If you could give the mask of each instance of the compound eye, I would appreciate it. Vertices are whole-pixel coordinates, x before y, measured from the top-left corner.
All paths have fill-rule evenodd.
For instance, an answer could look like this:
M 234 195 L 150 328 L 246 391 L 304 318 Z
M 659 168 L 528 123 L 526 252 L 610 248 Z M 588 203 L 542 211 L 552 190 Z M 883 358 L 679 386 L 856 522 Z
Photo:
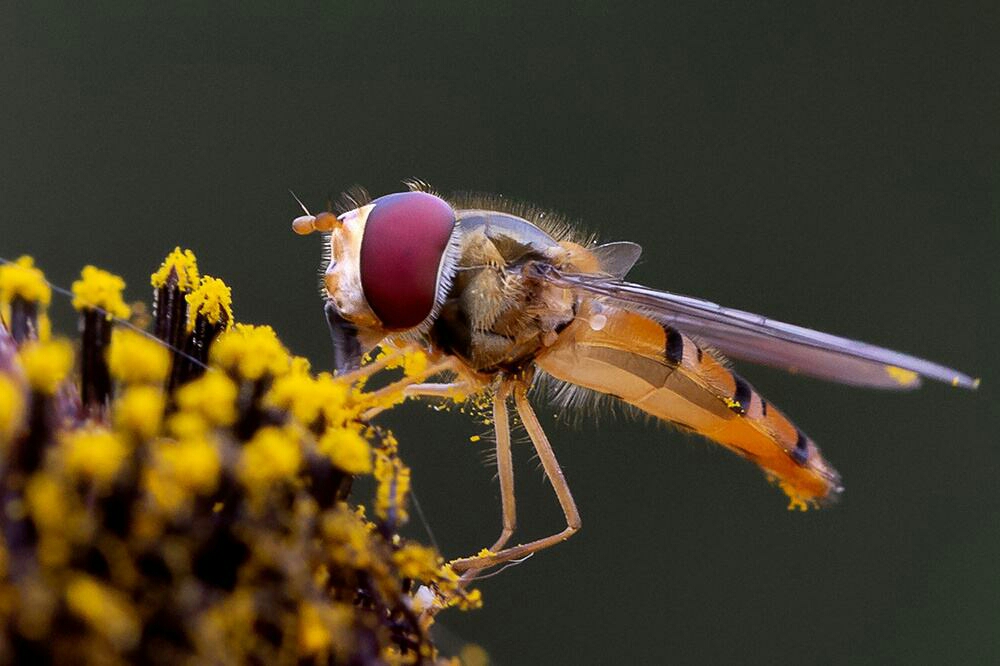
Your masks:
M 425 192 L 407 192 L 387 195 L 374 200 L 366 222 L 360 253 L 361 284 L 366 300 L 385 328 L 392 330 L 403 330 L 415 327 L 425 320 L 434 309 L 443 265 L 451 236 L 456 223 L 455 211 L 444 200 Z

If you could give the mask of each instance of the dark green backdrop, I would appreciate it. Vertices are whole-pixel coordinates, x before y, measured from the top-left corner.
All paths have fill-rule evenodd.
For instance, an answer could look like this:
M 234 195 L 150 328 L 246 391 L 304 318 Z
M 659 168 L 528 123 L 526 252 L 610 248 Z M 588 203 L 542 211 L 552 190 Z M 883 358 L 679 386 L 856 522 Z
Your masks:
M 419 176 L 441 189 L 498 192 L 562 211 L 609 239 L 634 239 L 647 249 L 633 276 L 640 281 L 939 359 L 985 378 L 977 395 L 934 384 L 909 395 L 857 390 L 750 367 L 742 371 L 821 445 L 844 476 L 847 491 L 838 507 L 794 514 L 754 468 L 702 442 L 653 425 L 609 420 L 549 431 L 585 518 L 580 536 L 482 584 L 487 604 L 479 613 L 445 615 L 446 644 L 479 641 L 499 663 L 986 662 L 1000 649 L 1000 469 L 997 338 L 1000 171 L 1000 16 L 995 2 L 966 8 L 800 3 L 590 4 L 526 13 L 498 4 L 373 9 L 370 3 L 252 9 L 241 3 L 187 3 L 149 11 L 103 1 L 91 9 L 6 3 L 0 15 L 0 255 L 34 254 L 53 279 L 66 285 L 90 261 L 127 276 L 132 299 L 146 296 L 148 272 L 175 243 L 195 248 L 204 271 L 229 280 L 240 320 L 273 323 L 293 350 L 326 364 L 328 343 L 316 293 L 319 239 L 295 237 L 287 224 L 297 212 L 286 187 L 320 208 L 328 193 L 360 182 L 376 194 L 394 191 L 403 177 Z M 482 426 L 413 404 L 391 415 L 424 509 L 446 555 L 464 555 L 492 541 L 499 527 L 498 489 L 480 446 L 467 442 Z M 525 445 L 516 450 L 523 539 L 560 528 L 561 515 Z

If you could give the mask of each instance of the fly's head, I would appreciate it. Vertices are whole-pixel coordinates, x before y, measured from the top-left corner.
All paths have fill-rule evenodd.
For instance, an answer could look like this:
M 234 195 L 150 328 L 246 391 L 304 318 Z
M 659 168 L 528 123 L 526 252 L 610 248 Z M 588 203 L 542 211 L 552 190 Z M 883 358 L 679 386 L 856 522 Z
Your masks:
M 365 352 L 386 337 L 410 333 L 419 334 L 428 331 L 449 289 L 460 250 L 456 213 L 445 200 L 425 192 L 405 192 L 387 195 L 338 216 L 331 213 L 307 214 L 293 220 L 293 229 L 298 233 L 327 232 L 330 261 L 325 270 L 323 283 L 329 311 L 332 306 L 338 316 L 356 329 L 356 335 Z

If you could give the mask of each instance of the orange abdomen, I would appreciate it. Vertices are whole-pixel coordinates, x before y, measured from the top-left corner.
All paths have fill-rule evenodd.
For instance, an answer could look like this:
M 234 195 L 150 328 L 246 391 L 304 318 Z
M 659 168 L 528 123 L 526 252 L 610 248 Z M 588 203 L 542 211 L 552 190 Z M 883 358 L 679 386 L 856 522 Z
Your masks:
M 840 490 L 838 474 L 823 458 L 817 446 L 743 379 L 733 373 L 711 354 L 677 330 L 637 313 L 603 307 L 598 315 L 585 305 L 578 320 L 563 331 L 554 345 L 536 359 L 539 366 L 555 378 L 582 387 L 615 396 L 649 414 L 705 436 L 756 463 L 788 493 L 794 506 L 800 508 L 831 498 Z M 590 322 L 604 324 L 596 329 Z

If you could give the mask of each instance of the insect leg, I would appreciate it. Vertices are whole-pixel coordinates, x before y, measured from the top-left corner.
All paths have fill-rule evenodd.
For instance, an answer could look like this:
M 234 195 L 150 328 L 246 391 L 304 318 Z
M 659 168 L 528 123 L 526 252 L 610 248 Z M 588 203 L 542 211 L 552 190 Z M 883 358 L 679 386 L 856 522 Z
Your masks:
M 495 552 L 504 547 L 511 537 L 516 527 L 516 501 L 514 489 L 514 476 L 507 400 L 510 394 L 510 385 L 506 382 L 501 382 L 493 398 L 493 419 L 496 437 L 496 447 L 498 474 L 500 484 L 502 503 L 502 528 L 500 536 L 489 550 Z M 480 569 L 473 567 L 466 569 L 460 581 L 463 587 L 475 577 Z
M 404 388 L 403 392 L 406 397 L 429 397 L 452 398 L 461 395 L 470 389 L 469 384 L 462 382 L 455 382 L 451 383 L 420 383 L 411 385 Z
M 502 530 L 500 536 L 490 550 L 494 552 L 506 545 L 515 530 L 516 524 L 516 502 L 514 488 L 514 478 L 509 421 L 507 409 L 507 401 L 509 394 L 509 384 L 501 383 L 494 397 L 493 404 L 494 423 L 496 438 L 496 447 L 498 471 L 502 502 Z
M 468 385 L 462 382 L 450 383 L 421 383 L 426 379 L 432 376 L 452 369 L 454 365 L 450 358 L 430 366 L 423 373 L 410 377 L 404 377 L 374 392 L 362 394 L 367 398 L 376 403 L 385 397 L 393 394 L 400 393 L 405 397 L 450 397 L 460 394 L 463 390 L 468 389 Z M 369 408 L 362 415 L 363 420 L 369 420 L 392 406 L 380 406 Z
M 510 547 L 488 555 L 465 558 L 451 562 L 453 570 L 462 572 L 474 569 L 480 569 L 523 557 L 566 540 L 581 528 L 580 516 L 565 478 L 549 442 L 526 396 L 526 387 L 519 382 L 514 388 L 514 397 L 516 409 L 541 461 L 546 474 L 552 484 L 567 522 L 566 528 L 556 534 L 524 544 Z M 513 506 L 512 474 L 510 498 Z

